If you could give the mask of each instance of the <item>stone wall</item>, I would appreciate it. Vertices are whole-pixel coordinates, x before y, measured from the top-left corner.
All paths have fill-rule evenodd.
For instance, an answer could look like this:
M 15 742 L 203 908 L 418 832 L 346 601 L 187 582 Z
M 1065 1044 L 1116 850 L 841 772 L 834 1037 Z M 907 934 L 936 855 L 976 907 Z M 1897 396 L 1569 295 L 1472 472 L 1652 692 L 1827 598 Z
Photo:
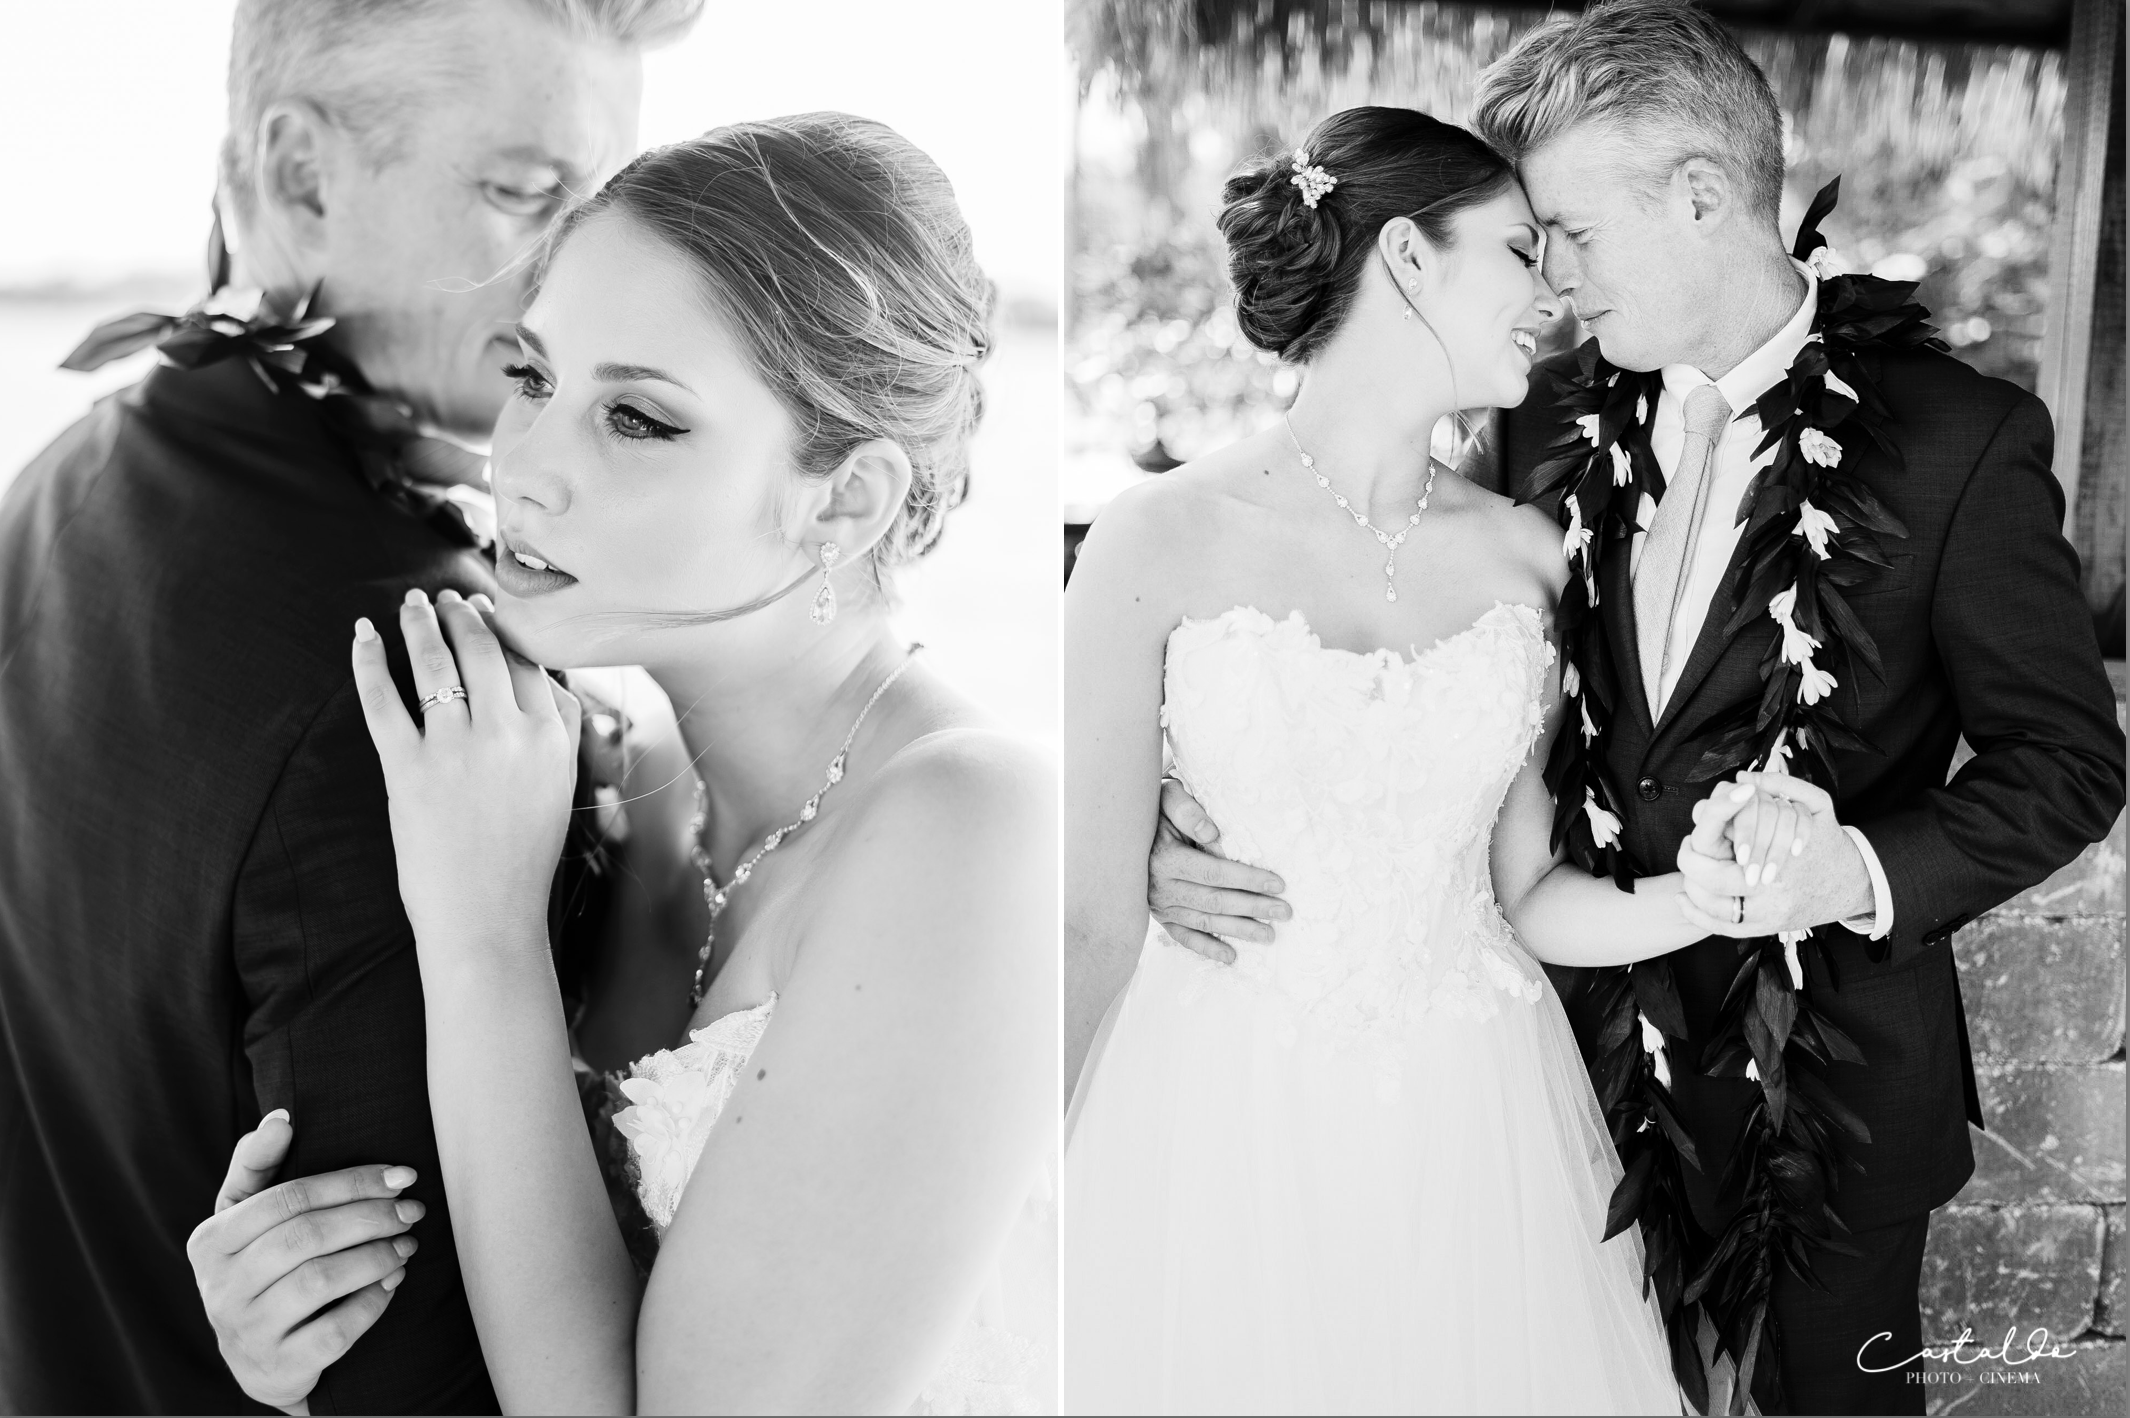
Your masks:
M 1929 1412 L 1971 1414 L 2122 1414 L 2130 1381 L 2125 1340 L 2125 824 L 2119 817 L 2110 835 L 2060 872 L 1959 931 L 1954 941 L 1987 1131 L 1970 1129 L 1977 1166 L 1967 1187 L 1933 1216 L 1922 1288 L 1925 1342 L 1947 1346 L 1971 1330 L 1966 1363 L 1930 1360 Z M 2024 1358 L 2034 1331 L 2046 1327 L 2048 1345 L 2072 1350 L 2070 1357 L 1974 1361 L 1977 1348 L 2002 1349 L 2007 1329 L 2016 1331 L 2013 1358 Z M 2125 675 L 2120 661 L 2110 663 L 2122 720 Z

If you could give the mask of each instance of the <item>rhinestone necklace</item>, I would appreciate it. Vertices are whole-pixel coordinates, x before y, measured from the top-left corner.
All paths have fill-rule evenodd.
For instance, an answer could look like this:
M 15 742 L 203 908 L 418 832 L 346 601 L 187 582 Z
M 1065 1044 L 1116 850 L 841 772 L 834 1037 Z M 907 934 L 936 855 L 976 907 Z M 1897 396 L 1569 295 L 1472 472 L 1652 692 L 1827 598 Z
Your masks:
M 794 821 L 770 833 L 759 847 L 735 868 L 731 881 L 723 888 L 715 886 L 710 858 L 700 839 L 707 820 L 707 796 L 705 783 L 698 777 L 695 790 L 694 813 L 689 828 L 691 863 L 703 877 L 702 890 L 710 918 L 707 935 L 699 953 L 690 993 L 690 1009 L 699 1004 L 705 992 L 704 976 L 712 956 L 719 919 L 728 905 L 730 893 L 746 882 L 761 859 L 817 816 L 822 797 L 844 778 L 847 755 L 865 718 L 889 687 L 908 669 L 922 645 L 914 643 L 904 661 L 877 687 L 863 706 L 827 769 L 824 784 L 803 805 Z
M 1407 524 L 1393 535 L 1371 524 L 1362 512 L 1354 510 L 1345 496 L 1337 492 L 1326 477 L 1315 469 L 1313 457 L 1303 449 L 1291 425 L 1291 418 L 1283 417 L 1283 422 L 1305 470 L 1313 476 L 1318 486 L 1330 492 L 1339 508 L 1351 516 L 1356 525 L 1371 533 L 1386 550 L 1385 574 L 1386 578 L 1385 598 L 1389 603 L 1398 600 L 1394 582 L 1396 553 L 1427 508 L 1437 469 L 1434 459 L 1429 457 L 1427 478 L 1415 511 L 1409 516 Z

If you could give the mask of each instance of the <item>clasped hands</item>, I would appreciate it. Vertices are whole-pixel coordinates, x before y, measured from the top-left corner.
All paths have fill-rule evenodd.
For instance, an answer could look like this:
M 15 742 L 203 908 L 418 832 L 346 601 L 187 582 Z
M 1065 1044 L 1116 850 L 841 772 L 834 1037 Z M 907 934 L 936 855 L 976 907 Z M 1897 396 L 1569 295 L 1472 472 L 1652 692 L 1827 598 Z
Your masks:
M 1870 880 L 1858 849 L 1837 819 L 1832 799 L 1823 789 L 1787 774 L 1743 772 L 1693 806 L 1694 831 L 1681 842 L 1675 861 L 1684 883 L 1676 899 L 1684 919 L 1712 935 L 1747 938 L 1821 925 L 1870 910 Z M 1292 917 L 1279 875 L 1218 856 L 1219 829 L 1178 781 L 1163 781 L 1160 819 L 1150 863 L 1149 906 L 1170 937 L 1207 958 L 1231 964 L 1236 954 L 1221 936 L 1258 943 L 1272 942 L 1277 924 Z
M 1751 938 L 1822 925 L 1854 914 L 1858 881 L 1868 910 L 1870 882 L 1859 851 L 1837 819 L 1830 794 L 1812 784 L 1783 773 L 1744 772 L 1693 805 L 1694 831 L 1681 842 L 1675 861 L 1685 883 L 1677 899 L 1684 918 L 1712 935 Z

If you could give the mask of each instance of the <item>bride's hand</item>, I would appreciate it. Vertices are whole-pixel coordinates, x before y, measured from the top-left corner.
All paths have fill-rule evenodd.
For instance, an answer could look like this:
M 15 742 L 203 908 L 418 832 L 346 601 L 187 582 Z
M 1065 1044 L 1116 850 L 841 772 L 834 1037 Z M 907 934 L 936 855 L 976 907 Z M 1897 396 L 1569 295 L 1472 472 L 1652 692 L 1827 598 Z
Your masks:
M 419 944 L 432 949 L 471 939 L 545 943 L 547 902 L 572 803 L 581 712 L 577 701 L 536 666 L 504 648 L 483 619 L 486 597 L 470 602 L 446 589 L 433 607 L 419 589 L 410 591 L 399 613 L 417 692 L 423 699 L 419 725 L 410 717 L 387 668 L 385 645 L 367 620 L 358 621 L 352 651 L 354 675 L 369 731 L 384 765 L 401 895 Z
M 1742 939 L 1773 934 L 1792 925 L 1789 892 L 1769 890 L 1781 869 L 1791 864 L 1804 845 L 1802 830 L 1807 816 L 1832 809 L 1831 798 L 1814 785 L 1784 775 L 1775 779 L 1742 772 L 1732 785 L 1723 785 L 1693 806 L 1694 831 L 1681 844 L 1676 862 L 1686 881 L 1678 903 L 1687 920 L 1713 934 Z
M 293 1131 L 286 1111 L 277 1109 L 237 1142 L 213 1214 L 193 1231 L 185 1248 L 223 1359 L 244 1392 L 259 1402 L 301 1415 L 323 1368 L 338 1360 L 379 1319 L 401 1281 L 418 1242 L 406 1232 L 425 1212 L 421 1202 L 399 1196 L 416 1178 L 410 1167 L 364 1166 L 268 1185 L 288 1153 Z

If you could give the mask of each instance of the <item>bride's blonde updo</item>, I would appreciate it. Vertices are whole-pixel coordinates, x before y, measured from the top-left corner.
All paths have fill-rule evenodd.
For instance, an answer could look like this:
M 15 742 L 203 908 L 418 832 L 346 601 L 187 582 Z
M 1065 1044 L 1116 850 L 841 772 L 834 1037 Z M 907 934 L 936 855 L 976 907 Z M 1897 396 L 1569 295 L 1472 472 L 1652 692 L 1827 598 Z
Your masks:
M 840 113 L 820 112 L 731 125 L 642 154 L 559 222 L 547 245 L 550 256 L 580 222 L 607 210 L 621 212 L 692 260 L 716 309 L 732 323 L 762 377 L 791 415 L 796 431 L 794 461 L 802 476 L 827 477 L 860 443 L 885 438 L 905 449 L 914 471 L 905 503 L 870 557 L 876 569 L 912 561 L 932 548 L 969 481 L 968 445 L 984 410 L 978 368 L 990 352 L 993 287 L 974 260 L 972 239 L 947 177 L 926 154 L 883 123 Z

